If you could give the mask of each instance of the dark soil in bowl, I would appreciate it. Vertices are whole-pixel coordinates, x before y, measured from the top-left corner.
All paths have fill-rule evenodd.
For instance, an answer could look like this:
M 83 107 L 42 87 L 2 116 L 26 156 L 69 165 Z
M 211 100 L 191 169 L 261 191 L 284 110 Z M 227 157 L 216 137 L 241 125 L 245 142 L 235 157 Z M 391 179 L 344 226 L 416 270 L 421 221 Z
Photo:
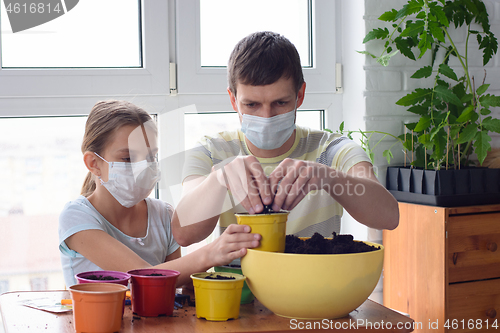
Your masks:
M 145 275 L 146 276 L 165 276 L 165 275 L 158 273 L 153 273 Z
M 90 280 L 117 280 L 120 278 L 110 276 L 96 275 L 89 275 L 82 277 L 82 278 Z
M 287 235 L 286 238 L 285 253 L 306 254 L 339 254 L 358 253 L 374 251 L 379 249 L 379 247 L 369 245 L 365 243 L 354 241 L 353 236 L 348 234 L 338 235 L 334 231 L 332 239 L 324 238 L 320 233 L 315 233 L 311 238 L 304 240 L 292 235 Z
M 233 280 L 236 278 L 232 276 L 225 276 L 217 274 L 218 275 L 209 275 L 205 277 L 204 278 L 204 279 L 219 280 Z

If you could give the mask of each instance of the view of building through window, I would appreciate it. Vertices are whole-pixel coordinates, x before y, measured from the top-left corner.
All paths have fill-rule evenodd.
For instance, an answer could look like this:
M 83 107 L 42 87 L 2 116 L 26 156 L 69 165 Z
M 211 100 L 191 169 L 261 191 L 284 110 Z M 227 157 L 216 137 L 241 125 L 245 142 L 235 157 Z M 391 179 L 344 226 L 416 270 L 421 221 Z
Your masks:
M 2 231 L 0 235 L 0 291 L 21 290 L 64 289 L 64 285 L 58 247 L 58 217 L 65 204 L 79 195 L 86 172 L 80 149 L 86 117 L 32 117 L 30 118 L 5 118 L 0 120 L 0 171 L 0 181 L 2 185 L 0 193 L 0 223 Z

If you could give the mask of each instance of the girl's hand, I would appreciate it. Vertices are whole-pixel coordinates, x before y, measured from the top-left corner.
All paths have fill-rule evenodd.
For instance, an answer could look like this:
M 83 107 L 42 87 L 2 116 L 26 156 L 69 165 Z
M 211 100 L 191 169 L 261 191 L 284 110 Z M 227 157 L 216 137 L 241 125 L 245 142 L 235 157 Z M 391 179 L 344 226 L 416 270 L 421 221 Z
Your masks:
M 250 227 L 246 225 L 230 224 L 222 235 L 213 242 L 208 245 L 210 247 L 209 252 L 209 259 L 213 264 L 213 266 L 220 266 L 227 265 L 235 259 L 242 257 L 246 254 L 246 249 L 257 247 L 261 238 L 260 234 L 254 234 L 250 233 Z

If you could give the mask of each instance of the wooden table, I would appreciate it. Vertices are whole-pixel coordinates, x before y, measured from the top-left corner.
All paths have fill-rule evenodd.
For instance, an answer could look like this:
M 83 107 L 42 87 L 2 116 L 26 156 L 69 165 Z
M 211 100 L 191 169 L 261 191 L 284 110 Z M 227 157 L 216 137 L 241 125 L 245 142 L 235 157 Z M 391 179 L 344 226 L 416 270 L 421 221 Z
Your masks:
M 189 332 L 286 332 L 294 331 L 319 332 L 337 328 L 346 332 L 412 332 L 414 324 L 413 320 L 372 301 L 368 300 L 348 316 L 340 319 L 316 321 L 288 319 L 275 315 L 255 299 L 251 304 L 241 305 L 239 319 L 222 322 L 212 322 L 196 318 L 195 307 L 185 304 L 183 308 L 176 309 L 171 317 L 139 317 L 132 314 L 131 306 L 126 306 L 120 332 L 124 333 L 135 332 L 147 333 L 152 332 L 184 333 Z M 60 332 L 65 333 L 74 332 L 72 312 L 61 314 L 53 313 L 31 308 L 24 306 L 23 302 L 39 298 L 49 298 L 54 300 L 54 304 L 63 299 L 70 298 L 69 291 L 41 291 L 39 292 L 13 292 L 2 294 L 0 298 L 0 309 L 6 333 L 19 333 L 42 332 L 47 333 Z

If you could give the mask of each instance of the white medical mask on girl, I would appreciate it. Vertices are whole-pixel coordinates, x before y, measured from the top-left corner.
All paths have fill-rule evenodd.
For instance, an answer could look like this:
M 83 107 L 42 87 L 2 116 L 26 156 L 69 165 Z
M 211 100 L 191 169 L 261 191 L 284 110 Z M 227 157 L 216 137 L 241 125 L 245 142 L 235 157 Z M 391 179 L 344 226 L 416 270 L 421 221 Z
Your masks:
M 296 104 L 294 110 L 283 114 L 268 118 L 244 114 L 242 114 L 242 119 L 241 130 L 249 141 L 259 149 L 268 150 L 276 149 L 282 146 L 291 136 L 296 127 L 295 122 Z
M 109 165 L 108 180 L 106 183 L 99 177 L 100 182 L 119 203 L 123 206 L 129 208 L 135 205 L 147 197 L 148 197 L 156 184 L 160 179 L 161 175 L 157 161 L 149 162 L 146 160 L 131 163 L 129 162 L 109 162 L 96 153 L 95 154 Z

